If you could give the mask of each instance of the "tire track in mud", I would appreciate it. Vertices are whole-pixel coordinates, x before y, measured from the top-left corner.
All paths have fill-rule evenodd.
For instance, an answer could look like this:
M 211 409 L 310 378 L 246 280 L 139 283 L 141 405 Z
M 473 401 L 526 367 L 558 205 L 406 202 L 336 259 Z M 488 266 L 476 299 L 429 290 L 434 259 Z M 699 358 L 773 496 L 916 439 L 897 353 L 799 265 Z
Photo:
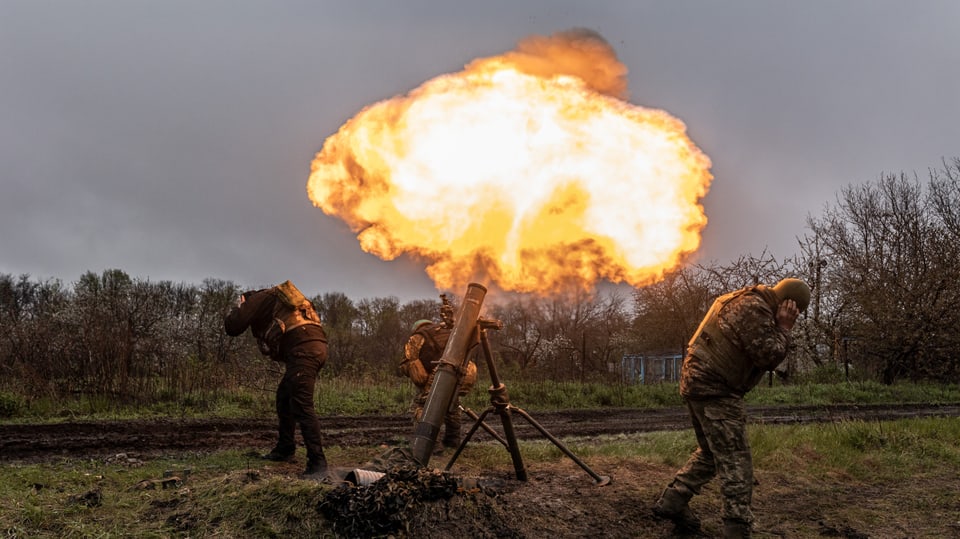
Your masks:
M 0 461 L 11 460 L 39 461 L 60 457 L 92 457 L 120 453 L 157 454 L 245 447 L 266 449 L 275 441 L 276 423 L 273 419 L 160 419 L 120 421 L 88 421 L 42 424 L 0 424 Z M 596 410 L 526 411 L 530 417 L 555 437 L 585 437 L 685 429 L 691 427 L 684 407 L 656 409 L 617 408 Z M 749 422 L 761 424 L 793 424 L 866 420 L 870 421 L 927 417 L 960 417 L 960 403 L 942 404 L 793 406 L 748 406 Z M 413 432 L 413 425 L 409 415 L 368 416 L 332 416 L 320 417 L 326 446 L 355 446 L 398 445 L 405 442 Z M 544 436 L 518 412 L 511 414 L 518 439 L 535 439 Z M 484 421 L 498 432 L 502 432 L 501 420 L 496 413 L 488 413 Z M 480 428 L 473 438 L 479 441 L 493 439 Z M 474 422 L 464 416 L 464 434 Z

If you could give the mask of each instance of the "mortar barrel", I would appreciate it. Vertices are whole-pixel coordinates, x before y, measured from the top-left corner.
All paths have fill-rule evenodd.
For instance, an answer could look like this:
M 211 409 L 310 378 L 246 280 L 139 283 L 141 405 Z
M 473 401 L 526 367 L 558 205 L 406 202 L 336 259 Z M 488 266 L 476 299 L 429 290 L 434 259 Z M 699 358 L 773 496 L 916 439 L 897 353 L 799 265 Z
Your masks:
M 434 374 L 434 380 L 427 398 L 420 421 L 416 424 L 411 443 L 411 452 L 414 459 L 423 466 L 427 465 L 430 459 L 446 414 L 452 402 L 459 383 L 459 373 L 465 362 L 470 346 L 477 338 L 477 322 L 486 291 L 485 287 L 476 283 L 470 283 L 457 314 L 456 320 L 437 368 Z

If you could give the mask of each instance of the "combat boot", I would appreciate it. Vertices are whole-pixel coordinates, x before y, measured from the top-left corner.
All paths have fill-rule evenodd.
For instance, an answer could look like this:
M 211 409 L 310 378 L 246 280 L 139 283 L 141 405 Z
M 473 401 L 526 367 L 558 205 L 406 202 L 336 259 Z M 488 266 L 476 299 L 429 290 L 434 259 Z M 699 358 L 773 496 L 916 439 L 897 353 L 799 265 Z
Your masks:
M 723 539 L 749 539 L 751 536 L 751 524 L 745 521 L 737 519 L 724 519 L 723 524 Z
M 445 426 L 445 432 L 442 441 L 442 445 L 446 448 L 457 448 L 460 444 L 461 440 L 460 427 L 460 423 L 452 424 L 448 422 Z
M 312 460 L 308 462 L 305 470 L 301 477 L 304 479 L 309 479 L 319 481 L 324 480 L 327 476 L 328 468 L 325 460 Z
M 693 494 L 686 486 L 675 481 L 665 489 L 655 504 L 653 510 L 655 516 L 673 521 L 679 531 L 690 532 L 695 532 L 700 529 L 701 521 L 689 508 L 688 503 Z
M 265 454 L 260 457 L 264 460 L 272 461 L 277 462 L 295 462 L 295 457 L 294 452 L 284 452 L 274 448 L 269 452 Z

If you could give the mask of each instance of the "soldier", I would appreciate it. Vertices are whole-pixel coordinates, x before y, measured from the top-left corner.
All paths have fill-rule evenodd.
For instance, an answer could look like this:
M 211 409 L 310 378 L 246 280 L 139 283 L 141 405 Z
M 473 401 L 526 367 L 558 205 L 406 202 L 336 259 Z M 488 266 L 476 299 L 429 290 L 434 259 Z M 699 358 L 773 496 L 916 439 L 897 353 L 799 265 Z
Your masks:
M 706 483 L 719 473 L 723 500 L 723 538 L 749 537 L 753 518 L 751 507 L 753 483 L 752 459 L 745 428 L 746 419 L 743 396 L 761 380 L 765 372 L 771 371 L 784 360 L 790 343 L 790 333 L 800 312 L 806 309 L 810 299 L 810 290 L 802 280 L 785 278 L 773 287 L 758 285 L 728 293 L 715 301 L 689 342 L 681 373 L 680 390 L 688 409 L 699 446 L 659 497 L 654 508 L 655 515 L 672 520 L 681 531 L 699 531 L 700 521 L 689 508 L 688 502 Z
M 312 479 L 322 479 L 326 476 L 327 464 L 322 446 L 320 427 L 313 400 L 316 378 L 327 357 L 327 339 L 319 318 L 312 305 L 289 280 L 272 288 L 243 292 L 237 305 L 225 316 L 224 327 L 229 336 L 239 336 L 249 327 L 256 339 L 261 353 L 285 365 L 284 374 L 276 390 L 276 409 L 278 417 L 278 440 L 274 448 L 262 457 L 266 460 L 292 462 L 296 451 L 295 428 L 299 424 L 307 454 L 307 464 L 303 476 Z
M 444 295 L 440 295 L 444 303 L 441 311 L 444 322 L 437 324 L 430 320 L 419 320 L 413 324 L 411 334 L 404 348 L 404 358 L 400 365 L 400 372 L 409 377 L 419 391 L 412 404 L 413 420 L 415 427 L 420 420 L 434 380 L 434 375 L 453 327 L 452 309 Z M 468 360 L 460 379 L 459 389 L 444 417 L 444 434 L 442 440 L 442 447 L 455 448 L 460 444 L 462 413 L 460 406 L 460 398 L 471 390 L 477 380 L 477 368 L 473 360 Z

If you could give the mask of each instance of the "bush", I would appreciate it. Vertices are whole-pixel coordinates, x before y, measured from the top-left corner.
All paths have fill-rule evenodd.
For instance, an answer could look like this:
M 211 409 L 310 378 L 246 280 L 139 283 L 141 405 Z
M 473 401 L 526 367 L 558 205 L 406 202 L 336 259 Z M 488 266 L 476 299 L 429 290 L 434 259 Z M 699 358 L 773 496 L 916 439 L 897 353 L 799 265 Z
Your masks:
M 20 415 L 25 406 L 25 402 L 22 397 L 5 392 L 0 392 L 0 417 L 5 418 L 10 418 Z
M 848 376 L 855 373 L 844 372 L 840 365 L 831 363 L 819 366 L 807 372 L 797 373 L 791 382 L 795 384 L 803 384 L 807 383 L 824 384 L 840 383 L 848 380 Z

